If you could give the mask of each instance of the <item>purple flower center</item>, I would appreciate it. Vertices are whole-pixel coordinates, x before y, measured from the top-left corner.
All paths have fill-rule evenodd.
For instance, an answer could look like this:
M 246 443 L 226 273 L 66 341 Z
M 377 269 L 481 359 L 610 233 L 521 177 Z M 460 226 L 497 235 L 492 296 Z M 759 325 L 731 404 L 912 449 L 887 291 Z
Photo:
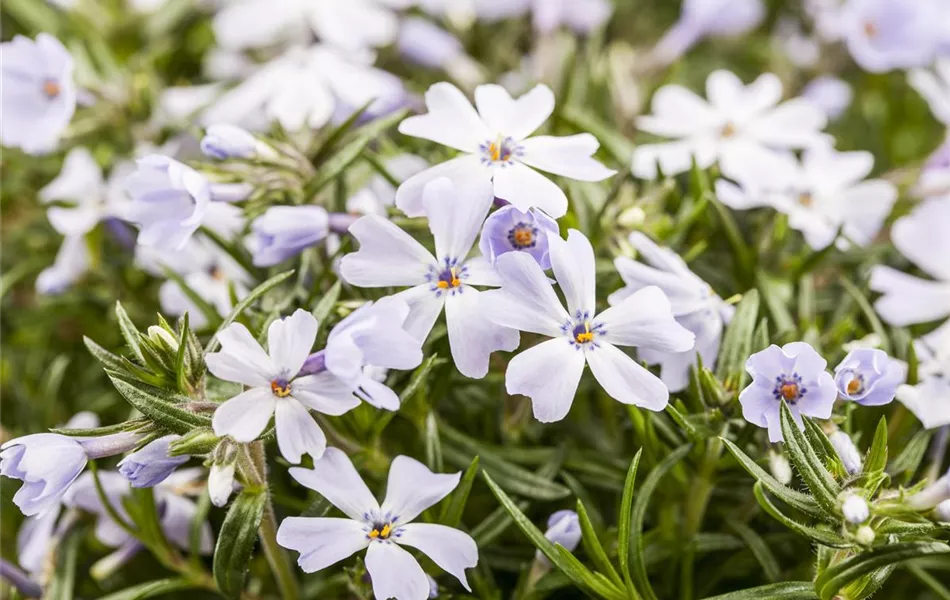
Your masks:
M 444 259 L 442 268 L 431 267 L 425 278 L 432 284 L 431 290 L 439 297 L 445 292 L 453 294 L 463 292 L 462 286 L 463 280 L 467 278 L 467 269 L 464 264 L 459 264 L 458 259 L 449 259 Z
M 802 378 L 798 374 L 793 372 L 790 376 L 786 376 L 784 373 L 775 378 L 775 385 L 772 393 L 776 400 L 784 399 L 786 402 L 795 403 L 805 395 L 808 390 L 802 383 Z
M 481 162 L 487 165 L 495 165 L 506 166 L 513 163 L 513 158 L 520 158 L 524 152 L 523 148 L 515 142 L 513 138 L 509 137 L 503 137 L 499 135 L 495 140 L 487 140 L 479 146 L 482 155 Z
M 597 336 L 602 335 L 606 333 L 602 324 L 590 322 L 591 316 L 589 312 L 584 312 L 578 311 L 574 319 L 568 321 L 560 328 L 565 335 L 569 336 L 570 342 L 576 349 L 580 349 L 584 347 L 590 347 L 595 348 L 599 345 L 595 341 Z
M 518 222 L 508 233 L 507 238 L 512 247 L 518 250 L 522 250 L 535 247 L 537 243 L 538 228 L 528 223 Z

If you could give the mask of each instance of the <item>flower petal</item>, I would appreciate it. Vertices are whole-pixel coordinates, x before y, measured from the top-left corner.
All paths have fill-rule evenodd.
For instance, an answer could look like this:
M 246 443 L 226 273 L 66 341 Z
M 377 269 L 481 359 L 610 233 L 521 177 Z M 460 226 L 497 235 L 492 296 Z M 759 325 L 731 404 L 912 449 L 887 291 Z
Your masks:
M 523 212 L 533 207 L 539 208 L 554 218 L 559 218 L 567 212 L 568 203 L 566 195 L 556 184 L 542 174 L 519 162 L 515 162 L 507 166 L 493 169 L 494 193 L 496 197 L 506 200 Z
M 488 259 L 483 256 L 475 256 L 465 261 L 466 275 L 466 283 L 472 285 L 498 287 L 502 285 L 501 279 L 494 265 Z
M 412 523 L 402 527 L 397 542 L 402 545 L 406 545 L 416 548 L 435 562 L 438 566 L 458 579 L 465 589 L 471 592 L 465 573 L 465 569 L 475 567 L 478 562 L 478 549 L 474 540 L 467 534 L 457 529 L 437 524 Z
M 517 330 L 502 326 L 489 320 L 482 311 L 482 306 L 479 300 L 480 292 L 471 286 L 464 285 L 445 299 L 446 321 L 451 351 L 456 366 L 463 375 L 474 378 L 482 378 L 488 373 L 490 354 L 496 351 L 512 351 L 519 346 L 520 336 Z
M 401 455 L 392 460 L 388 477 L 386 495 L 381 508 L 382 513 L 390 513 L 399 524 L 405 524 L 411 521 L 423 511 L 439 502 L 455 489 L 462 475 L 458 472 L 451 474 L 434 473 L 422 463 L 405 455 Z
M 363 521 L 367 515 L 379 509 L 379 505 L 345 453 L 337 448 L 328 447 L 320 459 L 314 461 L 313 469 L 294 467 L 289 469 L 290 475 L 299 483 L 317 492 L 352 519 Z
M 552 266 L 557 282 L 564 294 L 570 315 L 575 317 L 577 313 L 588 313 L 591 317 L 595 307 L 595 256 L 589 240 L 579 230 L 570 229 L 566 241 L 554 236 L 549 240 Z
M 671 303 L 662 290 L 655 286 L 648 286 L 637 291 L 620 303 L 609 308 L 596 316 L 597 323 L 603 325 L 605 330 L 601 337 L 609 343 L 625 346 L 640 346 L 666 352 L 685 352 L 694 346 L 695 335 L 674 320 Z
M 870 289 L 883 294 L 874 304 L 875 309 L 885 321 L 892 325 L 903 326 L 919 323 L 924 323 L 944 318 L 950 314 L 950 283 L 939 282 L 924 279 L 898 271 L 885 265 L 876 265 L 871 269 Z
M 534 417 L 545 423 L 562 420 L 569 411 L 582 375 L 585 363 L 584 353 L 574 348 L 566 338 L 562 337 L 546 341 L 519 354 L 510 361 L 506 373 L 506 388 L 509 394 L 521 394 L 531 398 Z
M 536 261 L 529 255 L 518 252 L 510 252 L 497 258 L 496 268 L 502 280 L 502 289 L 485 292 L 480 296 L 486 317 L 497 324 L 519 330 L 555 337 L 561 335 L 561 328 L 570 318 L 554 291 L 553 287 Z
M 275 409 L 275 397 L 269 388 L 251 388 L 237 395 L 220 405 L 213 415 L 212 424 L 215 434 L 219 436 L 229 435 L 239 442 L 246 443 L 254 440 L 264 431 Z
M 590 366 L 591 372 L 607 393 L 616 400 L 625 404 L 631 404 L 655 411 L 663 410 L 669 402 L 669 390 L 662 381 L 615 346 L 605 342 L 598 342 L 597 347 L 588 349 L 585 353 L 587 362 Z
M 436 261 L 428 251 L 410 235 L 388 220 L 376 215 L 367 215 L 359 219 L 348 229 L 360 244 L 360 250 L 343 256 L 340 266 L 340 274 L 346 282 L 359 287 L 411 286 L 423 283 L 430 267 L 436 265 Z
M 577 180 L 594 182 L 603 180 L 617 173 L 592 157 L 599 147 L 599 140 L 589 133 L 584 133 L 565 137 L 539 136 L 524 140 L 521 144 L 524 154 L 520 161 L 536 169 L 557 175 Z
M 276 401 L 275 427 L 278 445 L 282 456 L 289 462 L 293 464 L 299 464 L 303 454 L 310 454 L 314 459 L 318 459 L 323 454 L 326 447 L 326 437 L 305 406 L 299 401 L 292 397 L 286 397 Z
M 311 313 L 298 308 L 291 316 L 271 322 L 268 331 L 268 341 L 269 353 L 274 364 L 288 378 L 295 376 L 299 371 L 310 352 L 316 338 L 318 323 Z
M 359 400 L 354 394 L 351 386 L 329 372 L 322 372 L 293 380 L 292 396 L 308 408 L 327 415 L 338 416 L 345 413 L 359 405 Z
M 707 102 L 692 91 L 680 85 L 672 84 L 661 87 L 653 96 L 651 103 L 652 115 L 639 117 L 637 121 L 637 129 L 659 136 L 675 138 L 688 137 L 700 131 L 713 128 L 720 123 L 721 117 Z
M 950 282 L 950 261 L 946 260 L 950 253 L 950 236 L 946 235 L 946 224 L 950 222 L 950 198 L 945 197 L 928 200 L 921 204 L 908 216 L 897 220 L 892 229 L 891 236 L 894 244 L 905 256 L 930 275 L 938 279 Z
M 377 542 L 370 544 L 365 557 L 365 565 L 371 579 L 375 598 L 405 600 L 427 600 L 430 591 L 428 579 L 421 566 L 411 554 L 394 543 L 388 542 Z
M 276 539 L 281 546 L 299 552 L 298 564 L 304 572 L 311 573 L 321 570 L 346 558 L 368 546 L 370 541 L 360 522 L 351 519 L 339 518 L 322 518 L 288 517 L 281 522 Z
M 494 200 L 494 196 L 491 183 L 482 177 L 468 177 L 453 181 L 447 178 L 436 179 L 427 184 L 423 192 L 423 201 L 430 228 L 435 239 L 436 257 L 441 265 L 447 260 L 455 260 L 462 261 L 467 256 L 475 242 Z
M 233 323 L 216 335 L 222 350 L 206 355 L 205 361 L 212 374 L 221 379 L 258 387 L 267 386 L 279 374 L 270 357 L 258 343 L 243 324 Z
M 403 324 L 404 329 L 421 342 L 425 341 L 442 311 L 445 300 L 445 295 L 437 297 L 430 286 L 427 282 L 394 295 L 408 304 L 410 312 Z
M 485 84 L 477 87 L 475 91 L 475 101 L 478 111 L 488 128 L 489 134 L 508 136 L 520 142 L 541 126 L 552 115 L 555 105 L 554 94 L 548 86 L 539 84 L 514 101 L 504 87 L 494 84 Z
M 419 172 L 406 179 L 397 189 L 395 199 L 395 205 L 409 217 L 419 217 L 424 216 L 423 191 L 426 185 L 433 180 L 442 177 L 447 177 L 453 180 L 474 177 L 481 177 L 488 181 L 492 179 L 492 173 L 490 168 L 482 164 L 479 155 L 463 155 Z
M 477 151 L 479 145 L 491 137 L 491 133 L 464 94 L 451 83 L 441 82 L 431 86 L 425 95 L 425 102 L 428 110 L 427 114 L 410 117 L 401 122 L 398 129 L 403 134 L 430 140 L 466 152 L 472 153 Z

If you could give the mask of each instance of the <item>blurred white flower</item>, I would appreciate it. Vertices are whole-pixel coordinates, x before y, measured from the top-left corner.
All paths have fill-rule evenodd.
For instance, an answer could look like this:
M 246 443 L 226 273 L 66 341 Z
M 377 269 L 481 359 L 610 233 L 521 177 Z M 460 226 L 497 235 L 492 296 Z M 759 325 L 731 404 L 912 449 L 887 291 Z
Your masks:
M 940 46 L 946 39 L 946 23 L 947 7 L 943 0 L 848 0 L 838 11 L 826 17 L 834 22 L 825 26 L 842 39 L 855 62 L 863 69 L 873 72 L 881 72 L 910 67 L 922 67 L 933 61 Z
M 864 151 L 838 152 L 828 147 L 804 151 L 801 162 L 790 153 L 769 153 L 747 156 L 741 167 L 732 169 L 730 175 L 738 184 L 719 179 L 715 185 L 717 196 L 726 205 L 739 210 L 768 206 L 788 215 L 790 227 L 802 232 L 808 244 L 815 250 L 824 248 L 835 241 L 840 227 L 844 238 L 838 238 L 838 246 L 845 248 L 850 241 L 862 246 L 870 243 L 880 230 L 898 195 L 896 185 L 881 179 L 864 180 L 873 168 L 873 154 Z
M 908 80 L 911 86 L 920 93 L 927 102 L 934 117 L 946 126 L 950 127 L 950 55 L 937 58 L 932 69 L 919 68 L 910 70 L 908 74 Z
M 848 473 L 852 475 L 859 473 L 862 469 L 862 460 L 861 455 L 850 436 L 841 430 L 837 430 L 829 435 L 829 439 Z
M 128 202 L 123 192 L 121 178 L 128 174 L 131 165 L 121 164 L 114 168 L 108 181 L 104 180 L 101 169 L 87 148 L 83 147 L 75 147 L 67 154 L 59 175 L 39 191 L 40 200 L 46 204 L 61 203 L 48 207 L 47 216 L 54 229 L 61 234 L 68 236 L 81 236 L 93 229 L 100 220 L 111 217 L 121 218 Z
M 823 110 L 829 120 L 834 120 L 840 117 L 851 104 L 853 97 L 853 91 L 850 85 L 842 79 L 827 75 L 822 75 L 808 82 L 801 95 Z
M 574 551 L 580 542 L 582 535 L 578 514 L 571 510 L 559 510 L 552 514 L 547 521 L 547 529 L 544 535 L 546 539 L 565 548 L 569 551 Z M 551 567 L 550 561 L 538 549 L 535 554 L 535 559 L 547 567 Z
M 779 104 L 782 94 L 782 84 L 776 75 L 769 73 L 761 75 L 752 84 L 744 85 L 731 71 L 717 70 L 709 76 L 706 83 L 708 102 L 682 86 L 673 84 L 662 87 L 654 95 L 651 105 L 653 114 L 639 117 L 636 124 L 642 131 L 674 140 L 668 142 L 640 144 L 633 154 L 632 169 L 635 176 L 649 180 L 658 176 L 657 166 L 667 176 L 689 171 L 693 158 L 699 167 L 705 169 L 718 161 L 722 172 L 728 176 L 741 172 L 749 159 L 779 150 L 800 149 L 829 146 L 829 137 L 821 132 L 827 120 L 823 112 L 808 100 L 797 98 Z
M 705 37 L 733 36 L 740 35 L 756 27 L 766 14 L 761 0 L 683 0 L 680 17 L 658 42 L 651 52 L 651 59 L 662 65 L 672 63 Z
M 443 82 L 431 86 L 426 94 L 427 114 L 407 118 L 399 126 L 400 133 L 437 142 L 462 151 L 464 155 L 435 166 L 408 179 L 397 191 L 396 205 L 409 216 L 420 216 L 425 212 L 422 191 L 426 184 L 436 178 L 475 178 L 491 182 L 494 196 L 505 199 L 522 211 L 537 206 L 556 219 L 567 212 L 567 197 L 559 186 L 534 169 L 582 181 L 600 181 L 616 174 L 592 157 L 599 147 L 598 139 L 587 133 L 563 137 L 545 136 L 528 137 L 544 123 L 553 112 L 555 100 L 553 93 L 547 86 L 539 85 L 515 101 L 502 86 L 492 84 L 480 85 L 475 91 L 476 110 L 461 91 L 451 84 Z
M 73 77 L 74 65 L 72 57 L 60 41 L 46 33 L 40 33 L 34 40 L 18 35 L 11 41 L 0 44 L 3 60 L 0 69 L 0 143 L 8 147 L 19 148 L 31 154 L 39 154 L 52 151 L 71 120 L 76 108 L 77 90 Z

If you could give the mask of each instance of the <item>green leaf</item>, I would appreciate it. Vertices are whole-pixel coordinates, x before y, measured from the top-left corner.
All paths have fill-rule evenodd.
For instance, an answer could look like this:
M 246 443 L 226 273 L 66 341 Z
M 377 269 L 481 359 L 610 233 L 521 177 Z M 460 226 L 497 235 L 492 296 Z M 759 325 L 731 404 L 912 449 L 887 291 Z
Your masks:
M 665 474 L 691 450 L 692 444 L 686 444 L 673 451 L 651 471 L 645 480 L 634 503 L 632 511 L 630 536 L 635 540 L 633 558 L 633 574 L 637 591 L 645 598 L 649 600 L 658 600 L 649 581 L 644 553 L 643 534 L 643 526 L 650 500 L 660 481 Z
M 878 569 L 920 557 L 950 554 L 950 546 L 941 542 L 905 542 L 886 544 L 858 554 L 831 566 L 819 575 L 814 584 L 821 600 L 830 600 L 845 586 L 861 577 Z
M 320 329 L 324 328 L 325 322 L 331 313 L 340 296 L 342 288 L 342 280 L 337 280 L 331 288 L 321 298 L 313 309 L 312 314 L 317 321 Z
M 109 594 L 100 598 L 100 600 L 142 600 L 156 597 L 183 590 L 192 589 L 198 587 L 196 583 L 188 580 L 187 578 L 170 578 L 166 579 L 158 580 L 143 583 Z
M 620 600 L 626 597 L 624 593 L 618 588 L 600 580 L 580 563 L 573 555 L 549 541 L 544 535 L 524 514 L 513 501 L 492 478 L 488 473 L 482 472 L 484 480 L 503 508 L 522 531 L 537 548 L 563 573 L 576 585 L 595 595 L 612 600 Z
M 219 333 L 233 322 L 243 312 L 262 296 L 291 276 L 295 271 L 289 270 L 274 276 L 259 285 L 237 304 L 232 311 L 219 326 L 205 348 L 205 354 L 213 352 L 218 348 L 219 343 L 217 337 Z
M 439 522 L 450 527 L 457 527 L 461 521 L 461 517 L 464 511 L 475 477 L 478 473 L 480 460 L 479 456 L 475 456 L 463 475 L 459 484 L 452 494 L 450 502 L 446 504 L 440 517 Z
M 900 454 L 892 461 L 887 470 L 892 476 L 896 476 L 900 474 L 905 474 L 909 476 L 916 472 L 925 455 L 932 433 L 926 430 L 920 430 L 911 439 Z
M 335 127 L 327 134 L 313 153 L 313 164 L 318 165 L 332 152 L 334 151 L 337 144 L 356 124 L 359 119 L 365 112 L 373 102 L 373 100 L 367 102 L 358 108 L 341 123 Z
M 116 301 L 115 311 L 120 329 L 120 331 L 129 348 L 141 364 L 147 364 L 141 348 L 140 334 L 138 330 L 119 301 Z
M 760 301 L 758 291 L 753 289 L 747 292 L 737 306 L 735 313 L 724 335 L 718 360 L 717 373 L 718 379 L 724 382 L 727 389 L 736 390 L 743 388 L 748 376 L 745 371 L 744 365 L 751 353 L 750 349 L 752 336 L 757 324 Z
M 805 436 L 809 444 L 815 451 L 824 466 L 830 470 L 838 477 L 845 477 L 847 472 L 837 451 L 831 443 L 830 440 L 816 423 L 811 419 L 805 418 L 803 422 L 805 426 Z
M 813 600 L 818 597 L 811 582 L 782 582 L 738 591 L 712 597 L 708 597 L 703 600 Z
M 623 490 L 618 521 L 618 558 L 621 572 L 626 586 L 631 595 L 636 595 L 636 591 L 632 581 L 629 566 L 629 551 L 632 523 L 632 513 L 633 497 L 637 472 L 642 453 L 641 447 L 632 460 L 628 469 Z
M 134 431 L 143 429 L 152 423 L 146 419 L 139 418 L 120 423 L 102 427 L 81 429 L 71 428 L 49 428 L 50 432 L 68 436 L 83 437 L 97 437 L 117 433 Z
M 914 564 L 910 564 L 905 567 L 911 573 L 935 594 L 941 600 L 950 600 L 950 590 L 942 583 L 938 579 L 922 568 Z
M 442 449 L 439 434 L 437 418 L 434 412 L 430 412 L 427 416 L 425 422 L 425 453 L 427 466 L 434 472 L 439 472 L 443 471 Z
M 837 516 L 841 513 L 837 500 L 840 488 L 832 476 L 825 468 L 815 450 L 808 442 L 804 434 L 798 427 L 786 402 L 782 400 L 780 410 L 781 426 L 790 460 L 796 469 L 817 502 L 829 515 Z M 804 420 L 809 417 L 800 417 Z
M 624 583 L 610 561 L 599 539 L 585 507 L 582 501 L 578 500 L 576 504 L 579 521 L 582 533 L 582 542 L 586 551 L 588 556 L 593 560 L 599 571 L 610 579 L 612 583 L 619 587 L 624 587 Z
M 307 185 L 306 192 L 307 196 L 311 197 L 316 194 L 332 181 L 336 180 L 345 169 L 358 158 L 368 145 L 383 133 L 404 119 L 408 113 L 408 109 L 402 109 L 385 117 L 374 120 L 355 131 L 333 155 L 321 165 L 314 179 Z
M 784 485 L 763 469 L 733 443 L 725 438 L 721 438 L 727 449 L 744 469 L 765 487 L 768 491 L 776 496 L 786 504 L 813 517 L 822 518 L 827 518 L 827 516 L 810 496 L 792 489 Z
M 753 490 L 754 494 L 760 506 L 771 516 L 792 531 L 817 543 L 834 548 L 852 548 L 854 544 L 840 536 L 829 531 L 801 524 L 782 513 L 768 498 L 764 491 L 762 481 L 754 483 Z
M 262 519 L 267 498 L 266 492 L 253 492 L 245 490 L 233 501 L 222 525 L 218 538 L 213 559 L 213 576 L 220 592 L 227 598 L 239 598 L 243 590 L 245 575 L 254 545 L 257 538 L 259 525 Z
M 730 520 L 727 524 L 742 540 L 762 567 L 764 574 L 769 581 L 776 582 L 781 578 L 781 570 L 777 560 L 769 547 L 768 543 L 757 533 L 746 524 L 737 520 Z
M 715 210 L 738 267 L 740 278 L 744 283 L 751 284 L 754 266 L 754 254 L 742 236 L 740 229 L 729 209 L 724 206 L 714 194 L 709 194 L 710 204 Z
M 114 374 L 107 372 L 114 386 L 125 399 L 135 408 L 162 427 L 180 435 L 188 434 L 195 427 L 210 427 L 212 421 L 206 416 L 197 414 L 181 408 L 169 401 L 171 397 L 159 390 L 155 389 L 147 391 L 121 379 Z

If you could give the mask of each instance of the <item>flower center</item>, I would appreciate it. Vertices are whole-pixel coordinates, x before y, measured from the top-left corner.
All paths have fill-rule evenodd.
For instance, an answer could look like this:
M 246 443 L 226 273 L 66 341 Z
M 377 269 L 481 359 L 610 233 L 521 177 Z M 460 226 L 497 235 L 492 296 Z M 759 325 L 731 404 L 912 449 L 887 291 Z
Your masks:
M 467 275 L 467 269 L 455 259 L 445 259 L 441 269 L 437 267 L 430 267 L 429 273 L 426 275 L 426 279 L 432 284 L 431 289 L 438 298 L 444 291 L 452 294 L 462 292 L 462 284 Z
M 56 98 L 60 95 L 61 91 L 61 87 L 58 82 L 53 79 L 47 79 L 43 82 L 42 89 L 43 93 L 51 100 Z
M 797 200 L 799 204 L 805 207 L 811 207 L 814 201 L 813 196 L 808 192 L 803 192 L 798 195 Z
M 574 319 L 567 321 L 561 328 L 564 333 L 568 336 L 572 345 L 577 349 L 588 347 L 596 348 L 598 345 L 595 340 L 597 336 L 605 333 L 602 325 L 597 323 L 592 323 L 589 312 L 581 312 L 579 311 Z
M 866 21 L 863 25 L 863 30 L 865 34 L 868 38 L 876 38 L 879 32 L 877 25 L 874 22 L 870 21 Z
M 534 247 L 537 242 L 537 237 L 538 229 L 530 224 L 520 222 L 509 231 L 507 237 L 513 248 L 521 250 Z
M 392 523 L 374 523 L 372 530 L 367 533 L 367 537 L 374 540 L 388 540 L 393 531 Z
M 436 286 L 440 289 L 444 290 L 456 288 L 461 285 L 461 281 L 458 276 L 459 267 L 451 267 L 444 270 L 440 273 L 436 282 Z
M 773 389 L 773 395 L 776 400 L 783 399 L 790 403 L 795 403 L 807 393 L 807 389 L 802 384 L 802 377 L 793 372 L 791 376 L 781 375 L 775 378 L 775 385 Z
M 519 145 L 510 137 L 503 137 L 499 135 L 495 140 L 488 140 L 479 146 L 482 154 L 482 164 L 493 165 L 500 164 L 502 167 L 512 163 L 514 158 L 520 157 L 523 153 L 523 148 Z
M 721 137 L 725 138 L 729 138 L 733 136 L 737 133 L 737 129 L 735 125 L 731 122 L 727 122 L 722 128 L 720 133 Z
M 864 384 L 863 377 L 858 374 L 853 374 L 852 379 L 848 382 L 846 386 L 846 390 L 849 395 L 853 395 L 862 392 L 864 388 Z
M 279 378 L 271 381 L 271 389 L 273 394 L 280 398 L 288 397 L 291 393 L 291 386 L 290 382 L 283 378 Z

